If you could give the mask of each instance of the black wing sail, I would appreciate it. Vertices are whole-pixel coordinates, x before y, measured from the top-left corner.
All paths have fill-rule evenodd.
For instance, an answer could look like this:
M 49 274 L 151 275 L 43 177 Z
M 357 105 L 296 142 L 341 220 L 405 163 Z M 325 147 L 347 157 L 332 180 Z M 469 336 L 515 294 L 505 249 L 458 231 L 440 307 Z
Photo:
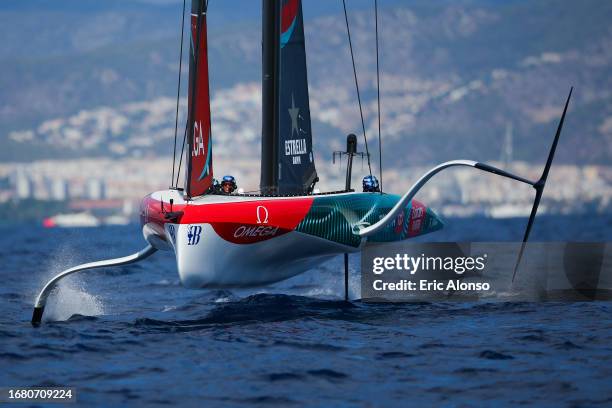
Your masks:
M 263 72 L 262 85 L 263 89 L 261 187 L 262 192 L 276 194 L 308 194 L 317 179 L 312 148 L 311 122 L 310 115 L 302 9 L 300 0 L 263 0 Z
M 313 156 L 306 59 L 303 17 L 301 0 L 283 0 L 281 9 L 280 20 L 279 97 L 278 111 L 279 127 L 277 168 L 278 182 L 278 191 L 282 194 L 299 194 L 308 193 L 317 176 Z

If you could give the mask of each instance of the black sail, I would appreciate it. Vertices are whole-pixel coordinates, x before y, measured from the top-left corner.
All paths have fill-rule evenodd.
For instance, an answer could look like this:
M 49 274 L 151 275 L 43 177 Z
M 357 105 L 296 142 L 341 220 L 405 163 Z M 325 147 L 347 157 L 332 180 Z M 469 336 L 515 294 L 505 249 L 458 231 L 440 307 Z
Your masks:
M 300 0 L 264 0 L 263 60 L 263 105 L 262 168 L 261 190 L 282 194 L 308 194 L 317 177 L 312 148 L 312 139 L 306 61 L 302 7 Z

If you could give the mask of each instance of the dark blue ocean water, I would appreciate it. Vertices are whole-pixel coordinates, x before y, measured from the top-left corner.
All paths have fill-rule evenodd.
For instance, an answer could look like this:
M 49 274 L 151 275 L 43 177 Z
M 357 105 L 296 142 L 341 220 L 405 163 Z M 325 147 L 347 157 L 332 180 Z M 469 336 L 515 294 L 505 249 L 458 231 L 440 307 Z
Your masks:
M 46 314 L 50 321 L 35 329 L 29 324 L 34 296 L 48 278 L 65 268 L 82 262 L 125 255 L 139 250 L 144 244 L 138 226 L 47 230 L 30 225 L 0 226 L 0 386 L 76 386 L 80 404 L 86 406 L 265 406 L 481 406 L 529 404 L 541 406 L 612 406 L 612 304 L 607 302 L 571 303 L 457 303 L 375 304 L 342 301 L 342 262 L 340 257 L 316 270 L 276 285 L 248 291 L 190 290 L 181 287 L 171 253 L 158 253 L 140 264 L 86 273 L 69 278 L 50 299 Z M 573 240 L 612 241 L 612 216 L 606 217 L 539 217 L 533 233 L 534 240 Z M 447 230 L 428 236 L 428 240 L 518 240 L 526 220 L 491 220 L 474 218 L 449 221 Z M 352 297 L 359 296 L 359 258 L 352 256 Z

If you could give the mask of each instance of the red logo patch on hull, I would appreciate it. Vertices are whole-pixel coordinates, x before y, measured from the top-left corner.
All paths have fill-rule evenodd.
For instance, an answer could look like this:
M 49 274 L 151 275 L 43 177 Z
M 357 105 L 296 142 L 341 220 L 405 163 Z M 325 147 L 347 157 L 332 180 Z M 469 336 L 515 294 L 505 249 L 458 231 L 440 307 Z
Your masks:
M 409 224 L 408 231 L 408 236 L 413 236 L 418 235 L 421 231 L 426 214 L 426 206 L 416 200 L 412 200 L 412 206 L 410 214 Z

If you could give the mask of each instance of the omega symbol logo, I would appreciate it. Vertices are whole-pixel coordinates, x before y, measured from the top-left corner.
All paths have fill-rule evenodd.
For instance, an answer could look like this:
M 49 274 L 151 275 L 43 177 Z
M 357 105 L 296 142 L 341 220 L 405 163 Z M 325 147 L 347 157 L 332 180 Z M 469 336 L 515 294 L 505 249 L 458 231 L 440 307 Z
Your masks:
M 268 216 L 269 214 L 267 208 L 263 206 L 258 206 L 256 211 L 257 219 L 257 224 L 267 224 L 268 222 Z

